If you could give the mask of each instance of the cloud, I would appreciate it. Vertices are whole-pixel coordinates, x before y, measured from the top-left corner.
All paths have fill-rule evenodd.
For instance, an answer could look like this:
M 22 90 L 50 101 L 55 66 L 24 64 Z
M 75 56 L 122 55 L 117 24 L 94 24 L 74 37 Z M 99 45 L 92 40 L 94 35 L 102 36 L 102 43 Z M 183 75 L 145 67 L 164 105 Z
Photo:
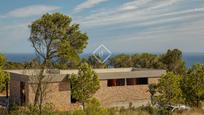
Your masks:
M 201 21 L 194 22 L 189 25 L 185 24 L 182 26 L 177 26 L 177 28 L 168 27 L 168 25 L 161 27 L 156 27 L 151 29 L 144 32 L 137 32 L 130 34 L 125 34 L 121 36 L 115 36 L 110 39 L 110 40 L 102 42 L 108 47 L 111 47 L 111 51 L 114 52 L 119 52 L 117 51 L 129 53 L 130 52 L 163 52 L 170 48 L 178 48 L 184 51 L 185 52 L 203 52 L 204 46 L 203 47 L 204 39 L 203 40 L 204 32 L 204 28 L 202 25 L 204 22 L 203 20 L 199 20 Z
M 6 17 L 24 18 L 25 17 L 36 16 L 41 15 L 48 12 L 60 9 L 61 8 L 57 6 L 41 5 L 33 5 L 29 6 L 21 8 L 16 9 L 9 12 L 3 16 L 0 16 L 5 18 Z
M 203 43 L 204 43 L 203 35 L 204 37 L 204 29 L 203 25 L 204 23 L 203 19 L 204 7 L 202 4 L 204 2 L 200 0 L 191 2 L 183 0 L 160 0 L 156 1 L 152 0 L 142 0 L 142 2 L 137 0 L 133 1 L 127 2 L 119 6 L 112 8 L 101 10 L 85 17 L 81 17 L 78 21 L 84 29 L 88 29 L 90 32 L 98 30 L 96 35 L 91 35 L 91 42 L 93 45 L 88 46 L 89 51 L 96 44 L 103 44 L 110 48 L 114 53 L 119 51 L 124 52 L 134 52 L 139 51 L 156 52 L 154 51 L 160 52 L 164 51 L 170 48 L 178 48 L 184 51 L 189 52 L 198 52 L 204 49 Z M 188 4 L 191 3 L 191 5 Z
M 157 1 L 160 2 L 159 4 L 150 8 L 151 9 L 156 9 L 165 8 L 173 5 L 183 0 L 163 0 L 161 1 Z
M 103 2 L 107 1 L 109 0 L 86 0 L 86 1 L 78 5 L 74 10 L 76 12 L 80 12 L 81 10 L 93 7 Z
M 1 41 L 3 41 L 4 42 L 0 42 L 0 52 L 9 53 L 26 53 L 31 52 L 33 51 L 31 45 L 28 40 L 30 32 L 29 27 L 28 29 L 28 24 L 31 24 L 29 23 L 21 23 L 17 24 L 3 25 L 0 25 L 1 26 L 0 31 Z
M 142 24 L 146 26 L 148 25 L 157 24 L 164 22 L 176 21 L 175 17 L 175 15 L 178 20 L 186 15 L 191 15 L 194 13 L 200 13 L 204 12 L 204 7 L 180 9 L 176 7 L 181 4 L 185 5 L 185 1 L 181 0 L 166 0 L 162 2 L 154 2 L 151 0 L 143 0 L 142 2 L 136 1 L 134 1 L 128 2 L 114 9 L 112 9 L 100 11 L 85 17 L 77 20 L 83 27 L 88 28 L 92 28 L 99 27 L 108 26 L 125 25 L 122 27 L 133 26 L 142 25 Z

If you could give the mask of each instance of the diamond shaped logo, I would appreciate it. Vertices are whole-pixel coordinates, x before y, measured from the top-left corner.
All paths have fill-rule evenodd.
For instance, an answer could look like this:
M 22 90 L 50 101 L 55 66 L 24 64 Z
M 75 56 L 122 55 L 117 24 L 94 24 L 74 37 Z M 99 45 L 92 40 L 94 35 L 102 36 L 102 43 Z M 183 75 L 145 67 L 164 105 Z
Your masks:
M 102 44 L 96 48 L 93 52 L 93 56 L 97 59 L 97 61 L 101 63 L 105 63 L 110 57 L 112 54 L 112 52 L 106 47 Z

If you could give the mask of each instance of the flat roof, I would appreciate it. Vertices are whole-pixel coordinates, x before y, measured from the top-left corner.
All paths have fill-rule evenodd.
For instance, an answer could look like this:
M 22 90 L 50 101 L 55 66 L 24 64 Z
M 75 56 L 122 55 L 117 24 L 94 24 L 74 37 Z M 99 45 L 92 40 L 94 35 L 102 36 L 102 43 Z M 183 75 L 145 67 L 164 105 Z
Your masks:
M 94 70 L 98 75 L 100 80 L 108 79 L 112 79 L 129 78 L 133 78 L 146 77 L 150 78 L 151 77 L 159 77 L 167 72 L 166 71 L 166 70 L 159 69 L 155 69 L 135 68 L 107 68 L 105 69 L 94 69 Z M 11 73 L 11 77 L 12 76 L 16 78 L 11 78 L 16 80 L 31 81 L 29 82 L 34 81 L 35 77 L 40 70 L 34 69 L 26 69 L 24 70 L 4 70 L 7 72 Z M 77 74 L 78 72 L 78 70 L 77 69 L 69 70 L 62 70 L 50 69 L 46 71 L 48 72 L 43 73 L 45 74 L 43 75 L 49 76 L 50 81 L 61 81 L 65 80 L 72 74 Z M 48 77 L 47 78 L 48 80 Z

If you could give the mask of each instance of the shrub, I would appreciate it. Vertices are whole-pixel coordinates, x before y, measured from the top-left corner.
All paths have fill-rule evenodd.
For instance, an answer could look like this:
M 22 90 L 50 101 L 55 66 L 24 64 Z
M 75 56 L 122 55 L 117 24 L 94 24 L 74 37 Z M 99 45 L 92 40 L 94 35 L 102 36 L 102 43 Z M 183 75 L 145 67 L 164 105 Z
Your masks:
M 74 115 L 86 115 L 85 111 L 81 110 L 76 110 L 71 114 Z
M 55 111 L 54 106 L 54 105 L 50 103 L 47 103 L 43 105 L 42 108 L 42 114 L 45 115 L 43 114 L 48 115 L 53 115 L 51 114 Z M 30 105 L 28 106 L 27 107 L 27 111 L 25 113 L 29 115 L 32 114 L 36 115 L 40 113 L 39 107 L 38 106 Z
M 9 74 L 5 72 L 0 68 L 0 92 L 2 92 L 6 90 L 6 86 L 9 80 Z
M 86 104 L 86 108 L 84 110 L 86 114 L 87 115 L 107 115 L 108 114 L 108 110 L 102 107 L 101 106 L 100 102 L 95 98 L 91 98 L 93 99 L 88 100 Z

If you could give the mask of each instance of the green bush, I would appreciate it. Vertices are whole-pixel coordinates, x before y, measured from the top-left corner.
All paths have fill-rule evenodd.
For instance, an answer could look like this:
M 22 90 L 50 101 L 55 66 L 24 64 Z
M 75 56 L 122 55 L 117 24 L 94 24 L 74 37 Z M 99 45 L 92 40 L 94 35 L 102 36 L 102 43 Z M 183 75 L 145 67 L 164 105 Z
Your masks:
M 43 105 L 42 108 L 42 115 L 53 115 L 54 111 L 55 111 L 54 106 L 54 105 L 50 103 L 47 103 Z M 34 115 L 32 114 L 36 115 L 40 113 L 39 106 L 38 106 L 31 105 L 27 106 L 27 111 L 24 113 L 30 115 L 30 114 Z
M 9 80 L 9 74 L 5 72 L 0 68 L 0 92 L 2 92 L 6 90 L 6 86 Z
M 71 114 L 74 115 L 86 115 L 85 111 L 81 110 L 76 110 Z
M 100 102 L 95 98 L 91 98 L 93 99 L 88 100 L 86 104 L 86 106 L 84 110 L 86 114 L 87 115 L 107 115 L 108 114 L 108 110 L 102 107 L 101 106 Z

